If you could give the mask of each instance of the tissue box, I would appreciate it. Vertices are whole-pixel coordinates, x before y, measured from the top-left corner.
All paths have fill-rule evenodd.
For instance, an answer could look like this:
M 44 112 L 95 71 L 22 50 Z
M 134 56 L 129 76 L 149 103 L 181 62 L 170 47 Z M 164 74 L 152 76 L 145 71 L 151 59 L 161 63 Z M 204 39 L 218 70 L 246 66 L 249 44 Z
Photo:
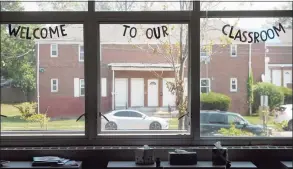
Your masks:
M 197 153 L 195 152 L 187 152 L 181 153 L 173 152 L 169 152 L 169 164 L 172 165 L 196 165 L 197 163 Z
M 227 148 L 223 148 L 219 149 L 215 147 L 212 150 L 212 159 L 213 165 L 226 165 L 226 164 L 228 160 L 228 150 Z
M 150 148 L 148 149 L 143 148 L 139 148 L 135 150 L 135 160 L 136 164 L 143 165 L 147 165 L 154 164 L 155 160 L 154 154 L 154 150 Z

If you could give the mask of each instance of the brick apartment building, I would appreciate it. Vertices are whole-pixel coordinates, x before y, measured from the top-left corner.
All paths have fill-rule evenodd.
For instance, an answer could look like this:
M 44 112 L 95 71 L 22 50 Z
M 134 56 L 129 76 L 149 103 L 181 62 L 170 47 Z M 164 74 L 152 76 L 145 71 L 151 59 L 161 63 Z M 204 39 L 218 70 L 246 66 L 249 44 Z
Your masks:
M 174 106 L 175 96 L 169 92 L 165 82 L 174 80 L 174 73 L 170 64 L 164 57 L 144 51 L 133 46 L 133 44 L 142 44 L 141 37 L 133 40 L 131 45 L 128 40 L 124 39 L 123 34 L 124 29 L 121 24 L 120 29 L 108 27 L 100 27 L 101 37 L 101 106 L 100 111 L 105 112 L 119 108 L 130 107 L 137 108 L 141 107 L 146 108 L 165 108 L 169 105 Z M 247 81 L 250 59 L 255 82 L 268 81 L 280 86 L 292 86 L 292 31 L 287 30 L 285 34 L 281 34 L 277 43 L 259 43 L 250 45 L 234 41 L 232 45 L 223 46 L 216 42 L 211 50 L 216 51 L 210 58 L 207 65 L 204 61 L 201 64 L 201 78 L 199 82 L 203 93 L 211 91 L 226 94 L 233 100 L 229 111 L 236 112 L 244 115 L 248 113 L 247 94 Z M 83 34 L 82 27 L 74 26 L 69 26 L 66 30 L 68 35 L 67 37 L 56 39 L 48 39 L 36 42 L 38 47 L 38 59 L 39 65 L 38 78 L 39 106 L 40 112 L 44 112 L 49 105 L 50 107 L 48 115 L 52 117 L 63 117 L 78 116 L 84 112 L 84 65 Z M 208 54 L 202 51 L 201 58 L 204 59 Z M 185 82 L 187 83 L 187 67 L 186 65 Z M 221 35 L 219 31 L 217 36 Z M 184 88 L 187 90 L 187 84 Z M 185 94 L 189 94 L 186 90 Z

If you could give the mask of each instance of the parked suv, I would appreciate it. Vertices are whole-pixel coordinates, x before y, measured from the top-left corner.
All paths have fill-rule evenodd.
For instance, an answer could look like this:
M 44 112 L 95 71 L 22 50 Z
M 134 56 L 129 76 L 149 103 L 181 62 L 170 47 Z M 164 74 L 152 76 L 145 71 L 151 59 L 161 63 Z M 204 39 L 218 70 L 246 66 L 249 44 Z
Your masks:
M 204 136 L 214 136 L 219 134 L 218 132 L 221 128 L 225 128 L 227 129 L 231 127 L 231 124 L 234 124 L 236 128 L 238 128 L 252 133 L 256 135 L 261 135 L 264 131 L 263 126 L 259 125 L 255 125 L 251 124 L 240 115 L 236 113 L 230 112 L 221 111 L 207 110 L 201 110 L 200 115 L 201 135 Z

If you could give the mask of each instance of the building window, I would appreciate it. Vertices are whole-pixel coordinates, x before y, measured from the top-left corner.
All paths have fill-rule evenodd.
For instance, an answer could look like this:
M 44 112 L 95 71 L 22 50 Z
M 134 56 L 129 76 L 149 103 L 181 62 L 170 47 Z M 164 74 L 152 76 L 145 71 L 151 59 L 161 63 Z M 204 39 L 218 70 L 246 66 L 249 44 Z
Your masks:
M 107 95 L 107 79 L 105 78 L 101 78 L 101 95 L 102 97 L 106 97 Z
M 202 78 L 200 81 L 200 89 L 201 93 L 209 93 L 210 91 L 210 79 L 208 78 Z
M 230 53 L 231 51 L 230 55 L 231 53 L 231 57 L 237 57 L 237 45 L 233 45 L 232 43 L 231 48 Z
M 84 46 L 83 45 L 79 45 L 79 61 L 82 62 L 84 61 Z
M 84 96 L 85 94 L 85 90 L 84 79 L 80 79 L 79 83 L 80 81 L 80 96 Z
M 58 45 L 56 44 L 51 44 L 51 57 L 57 57 L 58 55 Z
M 58 79 L 51 79 L 51 92 L 58 92 Z
M 237 92 L 237 78 L 230 78 L 230 91 L 233 92 Z

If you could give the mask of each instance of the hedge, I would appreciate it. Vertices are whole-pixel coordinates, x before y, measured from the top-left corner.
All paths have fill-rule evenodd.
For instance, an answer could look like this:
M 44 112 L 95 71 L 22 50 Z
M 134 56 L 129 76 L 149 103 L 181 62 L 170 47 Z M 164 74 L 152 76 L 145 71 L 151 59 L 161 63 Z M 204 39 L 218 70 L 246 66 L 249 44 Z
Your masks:
M 267 95 L 268 97 L 268 105 L 270 108 L 270 110 L 272 110 L 277 107 L 284 103 L 284 95 L 281 89 L 277 86 L 273 84 L 265 82 L 259 82 L 261 83 L 257 83 L 254 87 L 254 100 L 253 109 L 256 113 L 260 105 L 260 96 L 263 95 Z
M 280 87 L 280 90 L 283 92 L 284 96 L 284 104 L 292 104 L 292 89 L 285 87 Z
M 229 109 L 231 102 L 231 98 L 223 94 L 211 92 L 209 93 L 205 93 L 201 94 L 200 100 L 201 102 L 201 110 L 214 110 L 227 111 Z

